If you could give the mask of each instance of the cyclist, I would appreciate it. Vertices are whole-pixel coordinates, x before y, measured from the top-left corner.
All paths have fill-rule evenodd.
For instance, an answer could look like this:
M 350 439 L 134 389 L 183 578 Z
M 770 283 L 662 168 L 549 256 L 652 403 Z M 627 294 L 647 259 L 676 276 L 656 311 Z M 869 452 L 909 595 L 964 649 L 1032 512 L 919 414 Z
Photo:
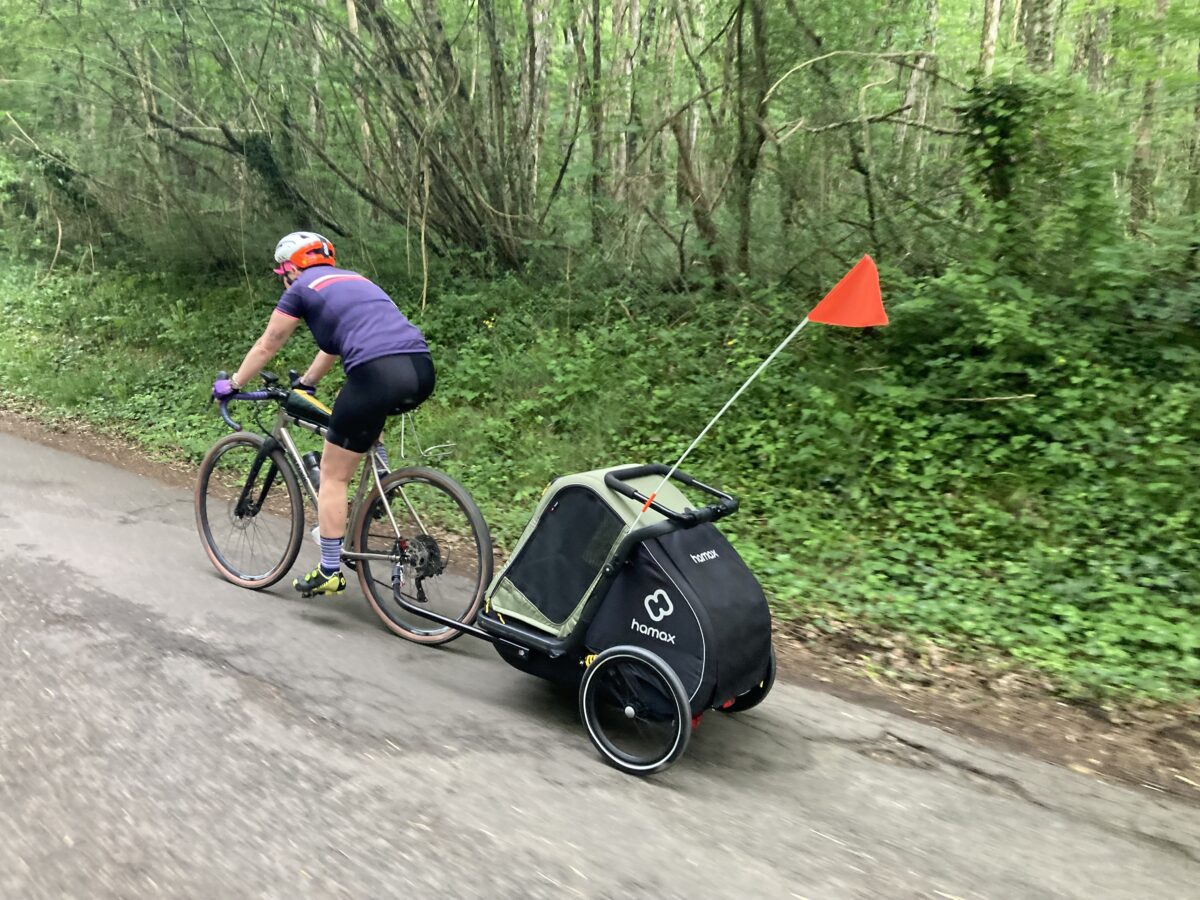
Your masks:
M 388 416 L 413 410 L 432 394 L 436 377 L 432 358 L 422 333 L 403 315 L 389 296 L 369 279 L 353 271 L 336 268 L 334 245 L 320 234 L 298 230 L 283 237 L 274 249 L 275 271 L 286 287 L 265 329 L 232 377 L 214 382 L 212 396 L 222 400 L 241 390 L 278 352 L 303 319 L 320 349 L 307 371 L 291 386 L 312 393 L 340 356 L 347 380 L 335 401 L 321 459 L 317 511 L 322 559 L 317 567 L 292 584 L 303 596 L 341 594 L 347 584 L 341 569 L 341 552 L 347 521 L 348 486 L 363 454 L 376 444 Z

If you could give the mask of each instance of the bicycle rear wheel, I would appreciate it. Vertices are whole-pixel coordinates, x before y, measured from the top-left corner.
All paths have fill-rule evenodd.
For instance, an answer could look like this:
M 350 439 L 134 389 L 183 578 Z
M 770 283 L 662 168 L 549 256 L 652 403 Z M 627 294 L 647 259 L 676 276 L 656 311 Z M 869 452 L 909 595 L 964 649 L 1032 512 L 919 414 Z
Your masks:
M 403 638 L 422 643 L 441 644 L 457 638 L 463 632 L 407 612 L 395 599 L 394 586 L 408 602 L 461 623 L 473 622 L 493 573 L 491 536 L 480 511 L 466 490 L 448 475 L 429 468 L 414 467 L 398 470 L 382 478 L 384 502 L 376 489 L 361 507 L 352 531 L 357 537 L 357 552 L 383 555 L 388 558 L 358 561 L 359 582 L 371 606 L 386 627 Z
M 227 580 L 242 587 L 261 589 L 275 584 L 290 570 L 300 550 L 304 529 L 304 506 L 298 481 L 281 450 L 275 450 L 265 458 L 253 473 L 254 464 L 265 441 L 261 435 L 241 432 L 222 437 L 208 452 L 201 463 L 194 499 L 197 525 L 203 547 L 215 568 Z

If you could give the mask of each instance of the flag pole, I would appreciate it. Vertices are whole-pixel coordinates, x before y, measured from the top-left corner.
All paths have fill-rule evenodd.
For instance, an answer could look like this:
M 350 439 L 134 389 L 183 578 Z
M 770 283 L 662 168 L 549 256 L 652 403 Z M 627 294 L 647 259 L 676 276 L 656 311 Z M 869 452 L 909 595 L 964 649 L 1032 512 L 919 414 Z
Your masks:
M 865 255 L 825 296 L 766 358 L 705 427 L 650 494 L 630 528 L 635 528 L 646 511 L 654 501 L 657 494 L 675 473 L 687 457 L 735 401 L 810 321 L 846 327 L 870 327 L 888 324 L 888 317 L 883 307 L 876 265 L 869 255 Z
M 807 315 L 792 331 L 763 361 L 758 367 L 730 398 L 705 427 L 670 469 L 655 489 L 649 496 L 629 530 L 636 528 L 642 516 L 654 500 L 657 494 L 682 464 L 687 457 L 735 401 L 810 321 Z

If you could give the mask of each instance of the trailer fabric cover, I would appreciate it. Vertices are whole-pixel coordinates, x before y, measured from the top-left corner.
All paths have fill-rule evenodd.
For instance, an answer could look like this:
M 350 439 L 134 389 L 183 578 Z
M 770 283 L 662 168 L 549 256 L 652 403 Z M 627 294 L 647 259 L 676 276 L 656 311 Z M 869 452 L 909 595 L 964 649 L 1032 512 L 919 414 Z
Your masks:
M 594 653 L 619 644 L 639 645 L 659 655 L 676 671 L 688 695 L 694 714 L 747 692 L 763 678 L 770 652 L 771 622 L 767 600 L 754 576 L 719 530 L 711 525 L 700 525 L 641 543 L 608 592 L 590 626 L 585 643 Z
M 487 593 L 488 611 L 526 623 L 560 638 L 572 632 L 584 602 L 599 579 L 605 565 L 640 512 L 642 505 L 610 489 L 603 480 L 609 468 L 558 478 L 549 485 L 506 566 L 496 575 Z M 671 509 L 689 509 L 690 501 L 670 482 L 658 490 L 658 498 Z M 630 483 L 647 495 L 658 488 L 659 476 L 647 476 Z M 649 508 L 638 522 L 639 527 L 660 522 L 665 517 Z

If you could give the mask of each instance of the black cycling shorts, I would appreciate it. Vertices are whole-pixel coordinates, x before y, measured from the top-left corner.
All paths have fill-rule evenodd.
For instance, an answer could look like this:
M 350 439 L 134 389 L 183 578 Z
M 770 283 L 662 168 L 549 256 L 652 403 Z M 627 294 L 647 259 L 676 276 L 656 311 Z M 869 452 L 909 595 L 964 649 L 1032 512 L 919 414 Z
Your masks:
M 378 439 L 388 416 L 413 410 L 432 394 L 437 379 L 430 354 L 399 354 L 373 359 L 354 367 L 347 375 L 345 384 L 334 403 L 326 439 L 331 443 L 357 453 L 366 453 Z

